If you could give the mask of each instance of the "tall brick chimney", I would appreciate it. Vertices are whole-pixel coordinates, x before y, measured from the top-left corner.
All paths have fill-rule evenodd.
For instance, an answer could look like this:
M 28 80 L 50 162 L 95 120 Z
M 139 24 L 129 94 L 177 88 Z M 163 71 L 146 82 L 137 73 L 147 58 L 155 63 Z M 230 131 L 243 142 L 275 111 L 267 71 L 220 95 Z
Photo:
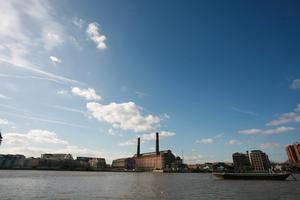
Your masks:
M 156 132 L 156 155 L 159 155 L 160 154 L 159 147 L 159 134 L 160 133 Z
M 140 137 L 138 137 L 137 144 L 137 157 L 141 156 L 140 155 Z

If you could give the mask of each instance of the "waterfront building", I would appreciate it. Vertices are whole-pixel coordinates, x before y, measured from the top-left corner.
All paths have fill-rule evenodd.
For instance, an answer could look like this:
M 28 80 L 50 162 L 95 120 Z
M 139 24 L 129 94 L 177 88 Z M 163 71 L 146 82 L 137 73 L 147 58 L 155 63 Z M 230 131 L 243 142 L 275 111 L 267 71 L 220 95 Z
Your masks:
M 42 159 L 51 160 L 74 160 L 71 154 L 42 154 L 41 157 Z
M 288 160 L 289 162 L 294 164 L 296 163 L 300 163 L 300 144 L 297 142 L 291 145 L 287 145 L 286 147 L 286 151 L 288 156 Z
M 259 150 L 252 150 L 250 154 L 250 159 L 251 165 L 254 171 L 257 172 L 261 172 L 268 171 L 271 167 L 269 159 L 267 155 L 263 152 Z
M 113 160 L 112 164 L 112 168 L 126 170 L 131 170 L 135 169 L 135 159 L 131 158 L 121 158 L 119 159 Z
M 248 151 L 247 151 L 246 155 L 245 153 L 239 153 L 237 152 L 232 155 L 234 168 L 234 171 L 238 173 L 245 172 L 246 172 L 252 169 L 252 168 Z
M 17 155 L 13 155 L 7 154 L 9 155 L 0 155 L 0 168 L 5 169 L 18 169 L 23 167 L 24 159 L 25 161 L 25 156 L 23 155 L 15 154 Z
M 182 166 L 182 160 L 180 157 L 176 157 L 170 150 L 159 151 L 159 133 L 156 133 L 156 151 L 154 152 L 144 153 L 140 154 L 140 138 L 138 138 L 137 149 L 137 154 L 134 155 L 134 157 L 136 169 L 140 170 L 149 171 L 157 170 L 170 171 L 177 171 L 181 170 Z M 175 164 L 177 163 L 181 163 L 179 165 Z
M 27 157 L 24 161 L 23 166 L 23 168 L 28 169 L 36 169 L 39 165 L 39 163 L 40 159 L 32 157 L 28 158 Z
M 76 161 L 84 162 L 88 163 L 88 166 L 93 169 L 104 169 L 106 167 L 106 163 L 105 158 L 101 158 L 89 157 L 77 157 Z

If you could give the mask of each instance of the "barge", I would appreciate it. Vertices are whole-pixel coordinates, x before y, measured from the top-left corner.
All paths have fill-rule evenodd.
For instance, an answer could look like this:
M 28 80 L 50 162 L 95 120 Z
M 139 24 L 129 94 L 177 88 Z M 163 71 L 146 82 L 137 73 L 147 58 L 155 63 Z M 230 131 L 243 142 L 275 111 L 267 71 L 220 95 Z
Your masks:
M 288 178 L 291 174 L 289 173 L 229 173 L 223 172 L 225 173 L 213 173 L 213 175 L 221 179 L 228 180 L 284 180 Z

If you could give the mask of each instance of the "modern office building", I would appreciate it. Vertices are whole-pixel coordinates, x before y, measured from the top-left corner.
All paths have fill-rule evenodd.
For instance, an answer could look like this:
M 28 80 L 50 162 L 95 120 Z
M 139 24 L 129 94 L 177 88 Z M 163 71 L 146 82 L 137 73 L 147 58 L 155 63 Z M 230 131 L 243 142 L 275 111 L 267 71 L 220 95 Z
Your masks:
M 271 167 L 271 165 L 267 154 L 259 150 L 252 150 L 250 154 L 250 159 L 251 165 L 254 171 L 257 172 L 262 172 L 269 171 L 269 170 Z
M 286 150 L 288 158 L 288 161 L 291 163 L 300 163 L 300 144 L 297 142 L 291 145 L 286 146 Z
M 271 167 L 271 165 L 268 157 L 267 154 L 259 150 L 253 150 L 249 153 L 247 150 L 246 154 L 244 153 L 235 153 L 232 155 L 234 168 L 234 171 L 237 172 L 241 173 L 250 171 L 259 172 L 268 172 Z
M 239 153 L 237 152 L 232 155 L 234 168 L 234 171 L 239 173 L 244 172 L 246 172 L 252 169 L 252 168 L 250 160 L 248 150 L 246 154 L 244 153 Z

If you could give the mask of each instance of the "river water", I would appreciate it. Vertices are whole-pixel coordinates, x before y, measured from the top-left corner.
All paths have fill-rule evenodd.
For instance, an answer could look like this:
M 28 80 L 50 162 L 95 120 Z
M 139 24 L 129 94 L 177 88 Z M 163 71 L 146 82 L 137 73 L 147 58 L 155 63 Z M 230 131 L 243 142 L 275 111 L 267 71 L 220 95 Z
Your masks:
M 16 199 L 25 200 L 51 200 L 55 199 L 64 200 L 72 199 L 79 200 L 110 199 L 140 199 L 144 200 L 151 199 L 165 199 L 169 200 L 184 199 L 235 199 L 240 200 L 264 199 L 277 200 L 300 199 L 300 175 L 295 175 L 299 181 L 292 181 L 291 179 L 286 181 L 259 181 L 219 180 L 214 177 L 210 174 L 176 174 L 144 173 L 127 173 L 105 172 L 81 172 L 59 171 L 33 171 L 11 170 L 0 170 L 0 200 L 12 200 Z

